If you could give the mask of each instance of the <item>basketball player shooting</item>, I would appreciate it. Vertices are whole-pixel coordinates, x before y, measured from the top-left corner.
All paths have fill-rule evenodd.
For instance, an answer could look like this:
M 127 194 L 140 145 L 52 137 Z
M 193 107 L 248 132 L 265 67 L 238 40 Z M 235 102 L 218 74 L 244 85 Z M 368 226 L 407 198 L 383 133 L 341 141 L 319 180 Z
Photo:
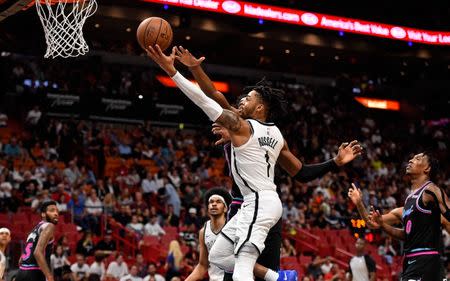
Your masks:
M 41 207 L 41 213 L 42 221 L 37 224 L 30 233 L 27 238 L 25 247 L 19 261 L 19 270 L 16 276 L 16 281 L 54 281 L 54 278 L 50 269 L 50 258 L 53 248 L 55 225 L 57 225 L 59 213 L 55 201 L 49 201 L 43 203 Z
M 280 250 L 282 238 L 282 224 L 280 219 L 269 231 L 265 244 L 265 248 L 259 257 L 255 266 L 254 271 L 257 280 L 275 281 L 281 278 L 281 280 L 296 280 L 296 273 L 292 271 L 288 270 L 278 272 L 280 263 Z M 181 46 L 176 47 L 176 59 L 186 66 L 193 75 L 203 92 L 209 97 L 221 105 L 223 109 L 228 109 L 239 114 L 242 118 L 242 110 L 229 104 L 223 93 L 217 90 L 211 80 L 201 67 L 204 57 L 196 58 L 186 49 Z M 307 182 L 322 176 L 330 171 L 335 170 L 336 164 L 342 164 L 342 162 L 333 160 L 322 163 L 311 165 L 306 165 L 300 162 L 289 150 L 287 143 L 280 153 L 277 162 L 283 169 L 297 180 L 303 182 Z M 224 144 L 225 155 L 230 168 L 231 152 L 229 142 L 229 134 L 224 128 L 213 124 L 213 134 L 221 136 L 220 140 L 215 145 Z M 241 205 L 243 199 L 239 189 L 233 181 L 232 196 L 233 194 L 233 201 L 230 207 L 229 220 L 236 214 Z M 356 140 L 350 144 L 346 143 L 342 144 L 339 150 L 338 155 L 352 154 L 357 155 L 361 153 L 361 147 Z M 243 104 L 247 96 L 243 95 L 238 104 Z M 263 87 L 263 83 L 260 82 L 256 87 Z M 257 92 L 262 91 L 255 88 Z M 231 224 L 231 221 L 226 224 Z
M 232 147 L 232 174 L 244 198 L 243 206 L 233 219 L 235 223 L 229 225 L 235 226 L 227 230 L 228 223 L 222 231 L 224 235 L 219 236 L 211 250 L 209 258 L 212 263 L 228 272 L 233 272 L 233 280 L 253 280 L 253 269 L 259 255 L 264 249 L 264 242 L 269 231 L 281 217 L 282 209 L 281 202 L 278 196 L 274 182 L 274 167 L 281 150 L 285 145 L 284 139 L 278 128 L 272 123 L 266 123 L 267 119 L 283 111 L 283 98 L 279 91 L 266 87 L 260 89 L 261 93 L 254 90 L 250 91 L 241 107 L 244 117 L 249 119 L 245 120 L 235 112 L 223 108 L 217 103 L 208 97 L 198 88 L 178 72 L 174 66 L 176 48 L 172 48 L 172 53 L 168 56 L 164 55 L 158 45 L 154 47 L 148 46 L 148 54 L 173 80 L 183 93 L 204 111 L 211 120 L 217 122 L 229 131 Z M 355 157 L 354 152 L 349 155 L 345 155 L 344 160 L 351 160 Z

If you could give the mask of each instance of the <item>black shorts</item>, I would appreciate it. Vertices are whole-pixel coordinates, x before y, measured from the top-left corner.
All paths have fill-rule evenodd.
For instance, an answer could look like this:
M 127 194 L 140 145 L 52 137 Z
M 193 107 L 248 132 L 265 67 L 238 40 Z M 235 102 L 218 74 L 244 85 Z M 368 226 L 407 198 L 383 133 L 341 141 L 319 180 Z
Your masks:
M 409 280 L 420 281 L 434 280 L 438 281 L 443 280 L 441 265 L 440 255 L 436 254 L 437 255 L 427 255 L 405 258 L 403 264 L 403 272 L 401 276 L 401 281 L 411 281 Z
M 265 247 L 263 251 L 259 257 L 257 263 L 275 271 L 278 272 L 280 265 L 280 256 L 281 254 L 280 250 L 282 242 L 282 218 L 271 228 L 265 241 Z M 239 209 L 241 204 L 230 204 L 230 210 L 228 216 L 230 220 L 236 213 Z M 259 281 L 263 281 L 263 279 L 256 278 L 255 280 Z
M 16 281 L 46 281 L 45 275 L 43 274 L 41 270 L 25 270 L 19 269 L 16 275 L 15 280 Z

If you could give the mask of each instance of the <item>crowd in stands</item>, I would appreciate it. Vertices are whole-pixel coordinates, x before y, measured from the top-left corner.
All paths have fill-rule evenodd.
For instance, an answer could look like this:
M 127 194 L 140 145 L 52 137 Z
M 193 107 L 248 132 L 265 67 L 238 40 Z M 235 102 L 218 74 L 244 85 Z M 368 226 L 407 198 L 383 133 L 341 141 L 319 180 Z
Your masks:
M 216 147 L 208 126 L 196 131 L 157 127 L 148 121 L 141 125 L 117 125 L 80 120 L 51 118 L 37 105 L 29 108 L 22 120 L 23 128 L 20 133 L 3 134 L 0 143 L 0 208 L 2 212 L 16 212 L 22 205 L 36 210 L 41 203 L 51 199 L 56 200 L 61 214 L 70 214 L 83 235 L 73 250 L 62 237 L 52 257 L 52 268 L 62 280 L 97 280 L 111 277 L 121 281 L 175 280 L 190 270 L 197 263 L 197 233 L 208 218 L 202 195 L 211 187 L 231 188 L 221 147 Z M 405 163 L 412 154 L 430 147 L 441 161 L 441 169 L 435 182 L 449 193 L 450 184 L 449 157 L 449 125 L 431 125 L 424 120 L 410 120 L 397 113 L 369 112 L 331 88 L 319 89 L 279 82 L 273 84 L 284 89 L 290 104 L 289 115 L 279 124 L 293 153 L 307 163 L 321 162 L 334 156 L 341 142 L 356 139 L 363 143 L 365 154 L 338 172 L 307 183 L 295 182 L 283 172 L 278 172 L 277 180 L 284 206 L 283 219 L 287 234 L 299 229 L 344 229 L 350 227 L 350 219 L 357 217 L 355 208 L 345 196 L 352 181 L 362 188 L 364 203 L 386 212 L 402 204 L 410 190 L 404 174 Z M 169 227 L 176 227 L 180 235 L 179 239 L 168 241 L 166 259 L 164 263 L 148 263 L 140 253 L 130 259 L 128 253 L 119 253 L 110 233 L 106 232 L 103 239 L 98 240 L 109 217 L 124 226 L 123 236 L 133 232 L 135 241 L 145 241 L 146 237 L 164 238 Z M 325 257 L 318 257 L 306 268 L 312 280 L 340 280 L 341 269 Z M 401 253 L 401 245 L 381 236 L 379 252 L 390 263 L 393 257 Z M 299 256 L 293 241 L 284 239 L 282 256 Z M 16 65 L 9 74 L 15 78 L 16 86 L 21 86 L 22 75 L 29 66 Z M 123 84 L 115 82 L 109 85 L 105 91 L 121 92 Z M 58 80 L 54 82 L 69 87 L 69 81 Z M 44 73 L 43 69 L 34 69 L 34 73 Z M 76 260 L 70 265 L 69 258 L 76 256 Z M 114 78 L 99 76 L 99 80 Z M 86 261 L 88 257 L 91 262 L 89 266 Z

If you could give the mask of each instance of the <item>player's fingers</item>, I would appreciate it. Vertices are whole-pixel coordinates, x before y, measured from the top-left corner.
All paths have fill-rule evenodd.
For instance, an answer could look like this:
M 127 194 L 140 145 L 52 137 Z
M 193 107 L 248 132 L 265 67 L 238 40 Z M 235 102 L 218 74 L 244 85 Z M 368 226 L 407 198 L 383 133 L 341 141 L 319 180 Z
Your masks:
M 358 141 L 356 140 L 352 140 L 354 141 L 351 141 L 349 145 L 351 146 L 349 147 L 352 147 L 356 145 L 357 143 L 358 145 Z
M 180 45 L 179 48 L 183 54 L 185 51 L 184 47 Z
M 206 58 L 204 57 L 202 57 L 198 59 L 199 62 L 203 62 Z
M 340 149 L 341 149 L 345 148 L 348 144 L 348 142 L 345 142 L 341 144 L 339 148 Z
M 156 52 L 158 55 L 163 56 L 164 55 L 159 45 L 157 44 L 156 43 L 155 48 Z
M 173 58 L 176 54 L 176 47 L 173 47 L 172 49 L 171 56 L 173 56 Z
M 352 185 L 352 188 L 356 190 L 357 188 L 357 187 L 354 183 L 350 184 Z

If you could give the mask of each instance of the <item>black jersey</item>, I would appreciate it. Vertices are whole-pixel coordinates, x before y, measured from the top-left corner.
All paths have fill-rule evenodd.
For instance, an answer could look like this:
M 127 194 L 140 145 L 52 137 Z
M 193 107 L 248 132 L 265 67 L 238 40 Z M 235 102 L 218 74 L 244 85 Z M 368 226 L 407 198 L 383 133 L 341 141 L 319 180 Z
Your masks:
M 441 238 L 441 234 L 440 217 L 441 215 L 438 203 L 425 207 L 422 201 L 423 194 L 426 189 L 432 182 L 428 181 L 406 198 L 402 216 L 405 234 L 404 252 L 407 257 L 411 257 L 423 255 L 435 255 L 439 254 L 439 249 Z
M 40 269 L 34 256 L 34 252 L 37 246 L 38 241 L 41 233 L 50 223 L 42 221 L 35 226 L 28 236 L 26 240 L 26 244 L 24 248 L 23 253 L 21 257 L 20 269 L 23 270 L 40 270 Z M 45 249 L 45 257 L 48 265 L 50 265 L 50 258 L 53 248 L 53 244 L 54 240 L 50 240 Z

